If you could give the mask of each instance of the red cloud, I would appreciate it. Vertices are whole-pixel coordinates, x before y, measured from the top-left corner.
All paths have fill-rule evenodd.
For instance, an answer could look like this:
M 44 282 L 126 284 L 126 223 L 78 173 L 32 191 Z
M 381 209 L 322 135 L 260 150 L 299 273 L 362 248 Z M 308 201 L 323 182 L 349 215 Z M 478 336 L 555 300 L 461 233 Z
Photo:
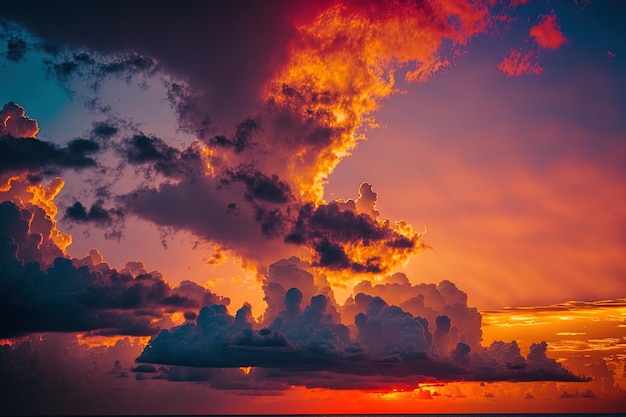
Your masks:
M 538 45 L 543 48 L 556 49 L 566 42 L 566 39 L 558 27 L 555 15 L 549 15 L 544 17 L 543 22 L 531 27 L 530 34 L 535 40 Z
M 511 48 L 509 56 L 505 58 L 499 65 L 498 68 L 508 76 L 519 76 L 524 74 L 531 75 L 540 75 L 543 71 L 543 69 L 537 61 L 537 57 L 535 51 L 529 51 L 522 55 L 522 52 Z

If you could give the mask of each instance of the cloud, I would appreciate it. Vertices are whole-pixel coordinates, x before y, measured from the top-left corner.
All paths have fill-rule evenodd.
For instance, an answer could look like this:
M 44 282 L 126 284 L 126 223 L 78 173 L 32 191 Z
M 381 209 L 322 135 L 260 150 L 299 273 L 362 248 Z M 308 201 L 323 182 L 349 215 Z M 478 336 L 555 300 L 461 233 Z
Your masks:
M 252 134 L 257 131 L 259 127 L 256 121 L 252 119 L 247 119 L 238 124 L 235 133 L 229 138 L 223 135 L 214 136 L 208 139 L 207 143 L 213 147 L 230 148 L 237 154 L 242 152 L 247 149 L 250 149 L 257 144 L 252 141 Z
M 550 49 L 557 49 L 565 43 L 566 39 L 559 27 L 556 15 L 553 14 L 549 15 L 541 16 L 541 22 L 531 27 L 529 34 L 541 48 Z
M 46 185 L 40 183 L 32 184 L 28 178 L 10 177 L 6 183 L 0 189 L 0 199 L 3 209 L 3 215 L 0 220 L 4 225 L 3 233 L 7 240 L 7 248 L 15 244 L 17 252 L 17 259 L 25 263 L 38 262 L 45 267 L 50 266 L 54 258 L 64 256 L 65 250 L 71 242 L 71 236 L 64 233 L 57 229 L 55 217 L 58 210 L 53 200 L 63 187 L 64 182 L 59 178 L 55 178 Z
M 529 35 L 534 41 L 536 46 L 530 46 L 527 38 L 524 47 L 517 49 L 511 48 L 508 56 L 498 65 L 498 69 L 508 76 L 533 75 L 539 75 L 543 72 L 543 68 L 539 63 L 539 50 L 553 50 L 557 49 L 567 41 L 560 29 L 557 22 L 557 18 L 555 14 L 539 16 L 540 22 L 530 28 Z
M 467 305 L 467 295 L 456 287 L 455 283 L 445 280 L 437 284 L 422 284 L 412 285 L 404 273 L 397 273 L 386 277 L 379 283 L 374 285 L 369 281 L 362 281 L 354 287 L 354 297 L 349 298 L 341 310 L 343 315 L 353 316 L 363 312 L 367 302 L 373 297 L 378 297 L 389 301 L 392 305 L 396 305 L 415 316 L 423 317 L 430 326 L 436 325 L 434 335 L 442 335 L 442 341 L 449 338 L 445 349 L 438 348 L 438 354 L 447 356 L 457 343 L 465 343 L 474 350 L 479 349 L 482 340 L 481 321 L 481 316 L 477 309 Z M 438 325 L 440 321 L 445 321 L 444 317 L 451 321 L 450 327 L 446 332 Z
M 48 74 L 56 79 L 71 93 L 71 81 L 77 79 L 88 81 L 93 89 L 97 91 L 104 80 L 110 77 L 114 77 L 130 81 L 137 75 L 149 77 L 159 72 L 160 68 L 157 62 L 152 58 L 132 52 L 123 53 L 115 55 L 101 55 L 88 50 L 63 54 L 58 54 L 44 60 Z
M 275 174 L 270 177 L 255 169 L 254 164 L 239 165 L 234 171 L 226 170 L 221 181 L 224 185 L 234 182 L 240 182 L 246 185 L 246 190 L 244 197 L 249 201 L 258 201 L 279 204 L 287 203 L 294 198 L 288 184 L 282 181 Z
M 387 271 L 422 248 L 421 234 L 414 232 L 410 226 L 402 222 L 393 224 L 389 220 L 383 221 L 370 215 L 378 216 L 379 212 L 375 209 L 376 194 L 371 191 L 371 184 L 362 184 L 360 193 L 367 192 L 366 197 L 362 195 L 355 201 L 341 201 L 315 206 L 311 204 L 304 205 L 300 210 L 289 233 L 285 238 L 286 242 L 301 245 L 307 244 L 314 248 L 316 256 L 313 264 L 330 269 L 378 273 Z
M 273 264 L 273 279 L 264 286 L 268 306 L 261 326 L 252 320 L 250 306 L 244 306 L 232 317 L 222 305 L 204 306 L 194 322 L 189 322 L 169 330 L 163 330 L 151 340 L 137 359 L 139 363 L 152 363 L 185 367 L 218 368 L 259 367 L 265 369 L 254 375 L 259 378 L 270 378 L 296 385 L 353 388 L 371 387 L 370 377 L 397 382 L 409 380 L 416 381 L 432 377 L 445 381 L 460 380 L 505 381 L 533 381 L 540 380 L 581 381 L 585 379 L 573 375 L 554 360 L 546 357 L 546 343 L 533 344 L 525 359 L 515 343 L 496 342 L 486 349 L 477 343 L 458 342 L 458 322 L 463 322 L 462 313 L 471 316 L 473 310 L 467 309 L 453 318 L 444 314 L 436 316 L 434 333 L 430 330 L 428 320 L 410 313 L 399 307 L 387 304 L 381 297 L 358 294 L 355 299 L 358 308 L 363 310 L 350 319 L 346 307 L 342 311 L 344 321 L 352 321 L 349 325 L 343 324 L 330 296 L 321 294 L 311 296 L 307 305 L 303 306 L 303 292 L 295 287 L 285 290 L 282 284 L 289 284 L 288 276 L 296 276 L 308 291 L 315 288 L 312 274 L 306 272 L 296 258 Z M 440 292 L 453 299 L 464 295 L 450 282 L 440 284 Z M 283 307 L 279 312 L 276 300 L 281 294 Z M 324 372 L 326 381 L 322 383 L 317 378 Z
M 183 149 L 174 148 L 158 137 L 139 132 L 119 141 L 120 171 L 130 164 L 147 179 L 134 191 L 121 196 L 118 207 L 101 210 L 95 197 L 89 210 L 82 204 L 70 207 L 65 218 L 105 225 L 114 210 L 122 217 L 132 214 L 166 227 L 181 228 L 214 243 L 257 265 L 261 273 L 277 256 L 306 255 L 319 267 L 330 270 L 380 273 L 404 262 L 423 247 L 420 236 L 408 223 L 381 219 L 375 206 L 377 197 L 370 185 L 361 187 L 354 211 L 337 204 L 322 201 L 324 183 L 337 164 L 364 139 L 363 128 L 375 125 L 371 115 L 379 106 L 382 99 L 396 92 L 395 73 L 404 73 L 406 81 L 423 81 L 449 64 L 442 52 L 444 43 L 451 42 L 457 50 L 492 23 L 488 8 L 480 3 L 422 4 L 400 1 L 391 10 L 377 3 L 362 5 L 346 2 L 321 2 L 304 7 L 287 2 L 270 6 L 250 5 L 244 15 L 233 5 L 202 5 L 206 12 L 177 9 L 174 13 L 193 23 L 205 15 L 201 27 L 212 34 L 218 26 L 220 37 L 232 32 L 232 41 L 242 47 L 212 45 L 201 54 L 191 53 L 200 38 L 188 39 L 186 30 L 172 31 L 187 48 L 169 48 L 171 41 L 155 42 L 165 35 L 154 29 L 163 18 L 132 5 L 125 7 L 123 16 L 142 16 L 137 22 L 121 21 L 113 11 L 93 5 L 102 18 L 94 22 L 86 6 L 71 7 L 72 13 L 59 15 L 55 26 L 46 23 L 57 12 L 44 6 L 34 11 L 12 10 L 7 17 L 32 27 L 36 35 L 67 43 L 48 54 L 47 63 L 50 73 L 66 84 L 74 78 L 89 82 L 97 90 L 105 78 L 113 76 L 129 80 L 136 76 L 161 77 L 182 128 L 198 135 L 198 140 Z M 104 22 L 115 23 L 120 39 L 135 42 L 132 51 L 93 30 Z M 217 120 L 241 120 L 232 131 L 213 133 L 207 121 L 216 114 L 224 117 Z M 253 75 L 243 70 L 220 70 L 220 56 L 232 62 L 234 49 L 246 64 L 232 68 L 255 68 Z M 58 30 L 63 21 L 71 22 L 72 34 Z M 154 37 L 136 36 L 138 27 Z M 230 25 L 222 17 L 237 15 Z M 233 109 L 237 107 L 247 109 L 247 115 Z M 81 25 L 88 21 L 92 23 L 88 31 Z M 407 33 L 404 27 L 421 28 Z M 45 10 L 46 20 L 38 18 Z M 255 34 L 265 33 L 262 41 Z M 211 55 L 210 64 L 203 58 Z
M 35 174 L 40 172 L 49 174 L 61 168 L 71 168 L 78 169 L 95 166 L 96 162 L 90 155 L 99 151 L 100 147 L 97 143 L 91 140 L 78 138 L 70 141 L 66 146 L 62 147 L 53 143 L 34 139 L 39 129 L 37 121 L 26 116 L 24 108 L 10 101 L 0 111 L 0 174 L 16 174 L 27 172 L 31 173 L 31 178 L 35 178 Z
M 90 207 L 89 210 L 79 202 L 76 202 L 71 206 L 66 209 L 65 218 L 74 221 L 82 223 L 88 223 L 103 227 L 110 227 L 115 222 L 124 217 L 124 213 L 116 209 L 105 209 L 103 206 L 103 201 L 99 200 Z
M 34 137 L 39 130 L 37 121 L 26 116 L 24 108 L 10 101 L 9 103 L 5 104 L 0 112 L 0 137 L 11 136 L 17 138 L 21 138 Z
M 195 157 L 189 153 L 183 156 L 179 150 L 167 144 L 160 138 L 153 136 L 148 136 L 140 133 L 134 135 L 130 138 L 122 139 L 118 152 L 122 155 L 123 161 L 135 166 L 141 166 L 145 171 L 146 176 L 151 177 L 154 173 L 158 173 L 166 177 L 171 178 L 179 177 L 186 174 L 190 168 L 189 164 L 185 164 L 185 156 Z
M 59 8 L 42 4 L 35 8 L 18 6 L 2 13 L 5 18 L 24 25 L 36 35 L 61 46 L 68 45 L 72 48 L 85 47 L 107 53 L 129 54 L 122 64 L 132 64 L 130 69 L 145 68 L 145 60 L 141 66 L 134 63 L 132 51 L 141 57 L 153 57 L 149 69 L 156 63 L 178 78 L 188 80 L 200 100 L 188 101 L 184 105 L 187 115 L 202 119 L 206 114 L 228 125 L 255 110 L 258 104 L 258 89 L 285 59 L 286 45 L 294 31 L 289 18 L 301 6 L 288 1 L 278 1 L 268 5 L 246 1 L 244 7 L 239 4 L 209 2 L 171 9 L 166 15 L 157 10 L 169 9 L 170 3 L 159 1 L 151 9 L 138 4 L 97 5 L 65 0 Z M 79 70 L 87 75 L 92 71 L 84 66 L 81 55 L 75 56 L 70 51 L 65 61 L 73 72 Z M 116 66 L 96 64 L 96 70 L 103 71 Z M 113 26 L 118 36 L 113 37 L 106 35 Z M 313 14 L 319 5 L 305 5 Z M 223 39 L 223 42 L 206 42 L 212 39 Z M 198 28 L 197 32 L 191 34 L 190 27 Z M 229 65 L 215 65 L 218 61 Z M 188 45 L 181 49 L 179 45 Z
M 232 316 L 225 307 L 227 301 L 188 281 L 172 289 L 157 272 L 148 273 L 142 263 L 128 263 L 121 272 L 107 266 L 96 251 L 83 260 L 67 259 L 54 220 L 54 192 L 8 181 L 12 201 L 3 203 L 2 246 L 2 312 L 18 318 L 1 327 L 0 338 L 40 331 L 88 331 L 101 334 L 156 335 L 158 321 L 171 311 L 183 312 L 187 323 L 157 334 L 139 356 L 139 361 L 171 365 L 167 370 L 144 364 L 135 368 L 139 380 L 150 374 L 171 380 L 211 381 L 216 388 L 239 389 L 256 385 L 231 376 L 237 370 L 216 368 L 263 367 L 251 376 L 275 380 L 274 389 L 294 385 L 354 388 L 374 386 L 382 375 L 387 383 L 412 383 L 430 376 L 442 380 L 581 380 L 547 357 L 545 344 L 534 345 L 525 359 L 515 344 L 497 343 L 488 348 L 480 347 L 480 313 L 467 306 L 467 296 L 449 281 L 412 286 L 405 276 L 393 275 L 381 286 L 363 284 L 344 310 L 343 322 L 326 280 L 318 271 L 379 274 L 390 271 L 424 246 L 420 236 L 409 224 L 382 219 L 376 206 L 378 197 L 370 184 L 361 184 L 357 200 L 323 202 L 323 187 L 330 173 L 364 138 L 361 128 L 374 124 L 371 116 L 384 98 L 396 91 L 395 75 L 404 75 L 407 81 L 424 81 L 450 64 L 441 46 L 451 41 L 455 51 L 491 24 L 488 9 L 480 3 L 395 3 L 393 12 L 377 3 L 318 2 L 296 19 L 288 15 L 295 10 L 286 4 L 243 8 L 222 3 L 198 6 L 205 9 L 169 8 L 180 20 L 137 5 L 90 6 L 77 3 L 64 13 L 45 5 L 26 17 L 19 8 L 8 13 L 30 24 L 43 14 L 54 25 L 36 25 L 39 32 L 71 43 L 83 42 L 98 49 L 118 52 L 129 40 L 141 53 L 103 54 L 83 50 L 53 56 L 48 62 L 49 71 L 61 81 L 88 80 L 97 91 L 105 77 L 155 76 L 163 68 L 175 75 L 164 79 L 182 128 L 197 134 L 199 140 L 180 150 L 157 136 L 139 132 L 116 142 L 122 170 L 129 165 L 153 181 L 119 197 L 120 208 L 106 209 L 98 199 L 89 209 L 79 201 L 66 210 L 66 218 L 110 227 L 114 218 L 134 214 L 160 225 L 185 229 L 263 266 L 280 254 L 305 253 L 317 271 L 306 272 L 306 263 L 293 258 L 272 265 L 264 285 L 268 307 L 261 326 L 254 322 L 249 304 Z M 53 155 L 38 158 L 53 167 L 78 167 L 78 161 L 62 162 L 65 154 L 83 156 L 99 150 L 95 146 L 119 134 L 116 126 L 107 123 L 94 125 L 93 133 L 100 141 L 79 140 L 62 147 L 30 144 L 24 160 L 43 153 Z M 197 40 L 207 38 L 181 30 L 162 31 L 166 25 L 193 24 L 198 18 L 207 32 L 236 42 L 213 43 L 199 54 Z M 515 75 L 541 70 L 530 53 L 513 52 L 501 69 Z M 221 135 L 209 130 L 207 113 L 243 121 Z M 4 130 L 30 133 L 36 127 L 23 114 L 5 119 Z M 115 26 L 119 37 L 104 36 L 98 25 Z M 17 192 L 33 194 L 24 204 L 16 203 Z M 243 17 L 231 26 L 224 17 L 234 14 Z M 174 82 L 176 73 L 190 76 L 186 82 Z M 32 171 L 36 165 L 23 162 L 21 170 Z M 64 27 L 75 28 L 72 34 L 62 32 Z M 265 28 L 267 37 L 257 38 Z
M 360 188 L 370 190 L 370 194 L 357 200 L 358 206 L 366 212 L 361 213 L 342 202 L 316 205 L 299 201 L 288 184 L 275 175 L 267 176 L 252 165 L 241 165 L 232 170 L 224 169 L 219 177 L 202 173 L 204 157 L 200 151 L 188 150 L 179 155 L 190 155 L 197 168 L 190 169 L 192 173 L 177 183 L 163 183 L 157 188 L 144 188 L 122 197 L 123 209 L 160 225 L 185 229 L 205 239 L 214 241 L 257 265 L 261 272 L 279 255 L 285 256 L 309 252 L 315 265 L 331 270 L 348 270 L 367 273 L 383 272 L 403 262 L 423 247 L 421 236 L 406 223 L 372 218 L 369 214 L 377 214 L 375 196 L 369 184 Z M 180 158 L 167 163 L 168 166 L 193 166 L 182 162 Z
M 296 257 L 277 261 L 269 266 L 268 273 L 263 282 L 264 301 L 268 304 L 261 321 L 265 327 L 269 326 L 274 319 L 282 314 L 292 317 L 301 312 L 301 300 L 309 300 L 316 295 L 325 295 L 333 304 L 334 296 L 330 284 L 324 274 L 315 271 L 309 272 L 310 265 Z M 336 305 L 328 306 L 329 311 L 338 321 L 339 315 L 336 310 Z M 291 296 L 286 299 L 288 290 L 292 292 Z
M 256 206 L 245 201 L 246 186 L 237 181 L 224 188 L 218 179 L 208 176 L 193 176 L 176 183 L 162 183 L 156 188 L 144 188 L 122 197 L 122 206 L 127 213 L 134 214 L 161 226 L 172 227 L 178 230 L 187 230 L 208 241 L 218 242 L 225 250 L 231 250 L 248 261 L 267 265 L 275 259 L 276 254 L 286 254 L 286 246 L 279 240 L 269 238 L 267 233 L 272 224 L 269 218 L 264 218 L 262 210 L 258 223 Z M 263 235 L 263 221 L 269 222 Z
M 6 12 L 6 18 L 23 24 L 45 39 L 61 42 L 47 60 L 50 72 L 61 80 L 82 79 L 97 87 L 110 75 L 128 79 L 138 75 L 162 77 L 182 128 L 195 133 L 211 147 L 240 154 L 250 151 L 246 161 L 258 161 L 259 169 L 267 176 L 278 175 L 307 200 L 320 200 L 325 179 L 363 137 L 358 128 L 372 123 L 371 114 L 377 108 L 381 99 L 393 93 L 395 72 L 406 72 L 406 80 L 424 80 L 449 64 L 442 51 L 445 42 L 450 41 L 455 48 L 464 47 L 470 38 L 484 31 L 492 23 L 489 10 L 484 4 L 465 1 L 454 4 L 417 4 L 407 1 L 394 2 L 393 7 L 372 3 L 360 5 L 352 2 L 323 1 L 305 5 L 282 1 L 267 5 L 247 3 L 243 14 L 239 6 L 222 4 L 197 5 L 192 8 L 178 8 L 166 17 L 133 4 L 106 8 L 71 4 L 71 13 L 61 13 L 43 4 L 35 10 L 17 7 Z M 231 124 L 239 122 L 235 132 L 209 136 L 209 118 L 225 123 L 215 129 L 230 129 Z M 97 30 L 114 24 L 119 37 L 112 38 Z M 185 29 L 192 24 L 203 29 L 192 37 Z M 173 28 L 166 36 L 159 28 L 165 26 Z M 228 39 L 226 43 L 204 41 L 217 38 Z M 420 28 L 414 31 L 404 31 L 405 27 Z M 183 51 L 173 45 L 188 45 Z M 334 74 L 331 78 L 324 76 L 329 70 Z M 214 62 L 230 62 L 227 67 Z
M 70 168 L 79 169 L 96 166 L 96 161 L 88 155 L 98 151 L 98 144 L 82 139 L 77 139 L 71 142 L 65 147 L 61 147 L 52 143 L 31 138 L 17 138 L 6 136 L 0 138 L 0 150 L 1 154 L 0 161 L 0 174 L 20 173 L 26 171 L 34 173 L 40 172 L 49 174 L 57 172 L 59 168 Z
M 8 39 L 7 43 L 5 57 L 11 61 L 16 62 L 20 62 L 24 56 L 27 50 L 27 44 L 25 40 L 17 36 L 13 36 Z
M 96 250 L 84 259 L 68 259 L 50 237 L 50 230 L 54 227 L 38 207 L 30 208 L 20 207 L 9 201 L 0 203 L 0 306 L 2 316 L 13 318 L 3 321 L 0 327 L 0 338 L 8 338 L 35 332 L 57 332 L 90 331 L 100 334 L 150 335 L 159 331 L 156 323 L 167 312 L 194 310 L 206 303 L 229 303 L 226 299 L 217 296 L 193 283 L 183 282 L 178 288 L 171 288 L 158 272 L 148 273 L 141 263 L 128 263 L 125 269 L 119 271 L 110 268 Z M 42 234 L 37 231 L 45 231 L 46 227 L 49 233 Z
M 543 71 L 543 67 L 539 64 L 536 52 L 532 51 L 523 52 L 519 50 L 511 49 L 509 55 L 503 59 L 503 61 L 498 65 L 498 69 L 508 76 L 533 75 L 540 75 Z

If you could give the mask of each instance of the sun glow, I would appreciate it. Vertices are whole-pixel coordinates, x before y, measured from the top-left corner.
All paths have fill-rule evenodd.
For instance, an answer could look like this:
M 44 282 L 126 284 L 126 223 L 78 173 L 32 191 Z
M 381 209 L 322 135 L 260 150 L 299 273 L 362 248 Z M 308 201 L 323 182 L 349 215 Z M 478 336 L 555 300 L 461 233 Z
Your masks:
M 211 176 L 215 176 L 215 167 L 213 166 L 214 150 L 209 148 L 205 146 L 201 146 L 203 147 L 200 147 L 201 153 L 202 156 L 205 164 L 206 170 L 206 175 Z

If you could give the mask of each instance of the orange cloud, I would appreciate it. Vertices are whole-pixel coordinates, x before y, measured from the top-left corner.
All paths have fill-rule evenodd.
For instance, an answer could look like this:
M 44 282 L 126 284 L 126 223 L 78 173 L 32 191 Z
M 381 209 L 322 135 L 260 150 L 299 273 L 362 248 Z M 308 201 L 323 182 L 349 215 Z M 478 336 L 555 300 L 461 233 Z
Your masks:
M 537 61 L 537 54 L 533 51 L 529 51 L 523 54 L 520 50 L 511 49 L 508 57 L 505 57 L 503 61 L 499 64 L 498 69 L 505 73 L 508 76 L 533 75 L 539 75 L 543 72 L 543 68 Z
M 548 15 L 543 17 L 542 22 L 530 28 L 530 36 L 532 36 L 537 44 L 542 48 L 551 49 L 557 49 L 567 41 L 560 29 L 555 15 Z
M 274 135 L 279 139 L 265 144 L 283 159 L 280 163 L 270 160 L 271 167 L 285 166 L 285 177 L 291 179 L 294 191 L 309 201 L 321 202 L 327 178 L 343 157 L 349 154 L 364 137 L 360 128 L 373 124 L 372 113 L 379 108 L 380 100 L 397 92 L 396 75 L 400 72 L 408 82 L 423 82 L 450 64 L 441 50 L 445 41 L 452 42 L 454 49 L 467 44 L 470 38 L 484 31 L 489 25 L 491 17 L 488 8 L 480 2 L 472 3 L 467 1 L 415 4 L 404 1 L 359 5 L 351 3 L 337 3 L 323 11 L 312 22 L 297 27 L 298 34 L 290 49 L 286 65 L 277 72 L 266 88 L 266 98 L 276 107 L 275 114 L 280 117 L 282 129 Z M 284 111 L 289 113 L 289 126 L 294 125 L 295 116 L 301 118 L 300 124 L 314 128 L 318 133 L 314 136 L 301 134 L 288 136 L 288 140 L 282 139 L 287 132 Z M 304 138 L 298 141 L 289 138 L 292 136 Z

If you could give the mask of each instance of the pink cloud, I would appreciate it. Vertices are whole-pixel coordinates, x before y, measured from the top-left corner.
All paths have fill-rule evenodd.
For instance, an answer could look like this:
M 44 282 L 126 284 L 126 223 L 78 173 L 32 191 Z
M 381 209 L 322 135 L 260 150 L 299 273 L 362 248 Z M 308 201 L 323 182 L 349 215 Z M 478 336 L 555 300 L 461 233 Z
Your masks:
M 537 54 L 533 51 L 529 51 L 523 54 L 520 50 L 511 49 L 509 56 L 505 57 L 502 62 L 497 67 L 508 76 L 533 75 L 540 75 L 543 71 L 543 67 L 541 67 L 537 60 Z
M 616 55 L 614 52 L 609 50 L 609 51 L 606 52 L 606 54 L 610 63 L 612 60 Z
M 555 15 L 543 16 L 542 22 L 530 28 L 530 34 L 541 48 L 553 49 L 557 49 L 567 41 L 560 29 Z

